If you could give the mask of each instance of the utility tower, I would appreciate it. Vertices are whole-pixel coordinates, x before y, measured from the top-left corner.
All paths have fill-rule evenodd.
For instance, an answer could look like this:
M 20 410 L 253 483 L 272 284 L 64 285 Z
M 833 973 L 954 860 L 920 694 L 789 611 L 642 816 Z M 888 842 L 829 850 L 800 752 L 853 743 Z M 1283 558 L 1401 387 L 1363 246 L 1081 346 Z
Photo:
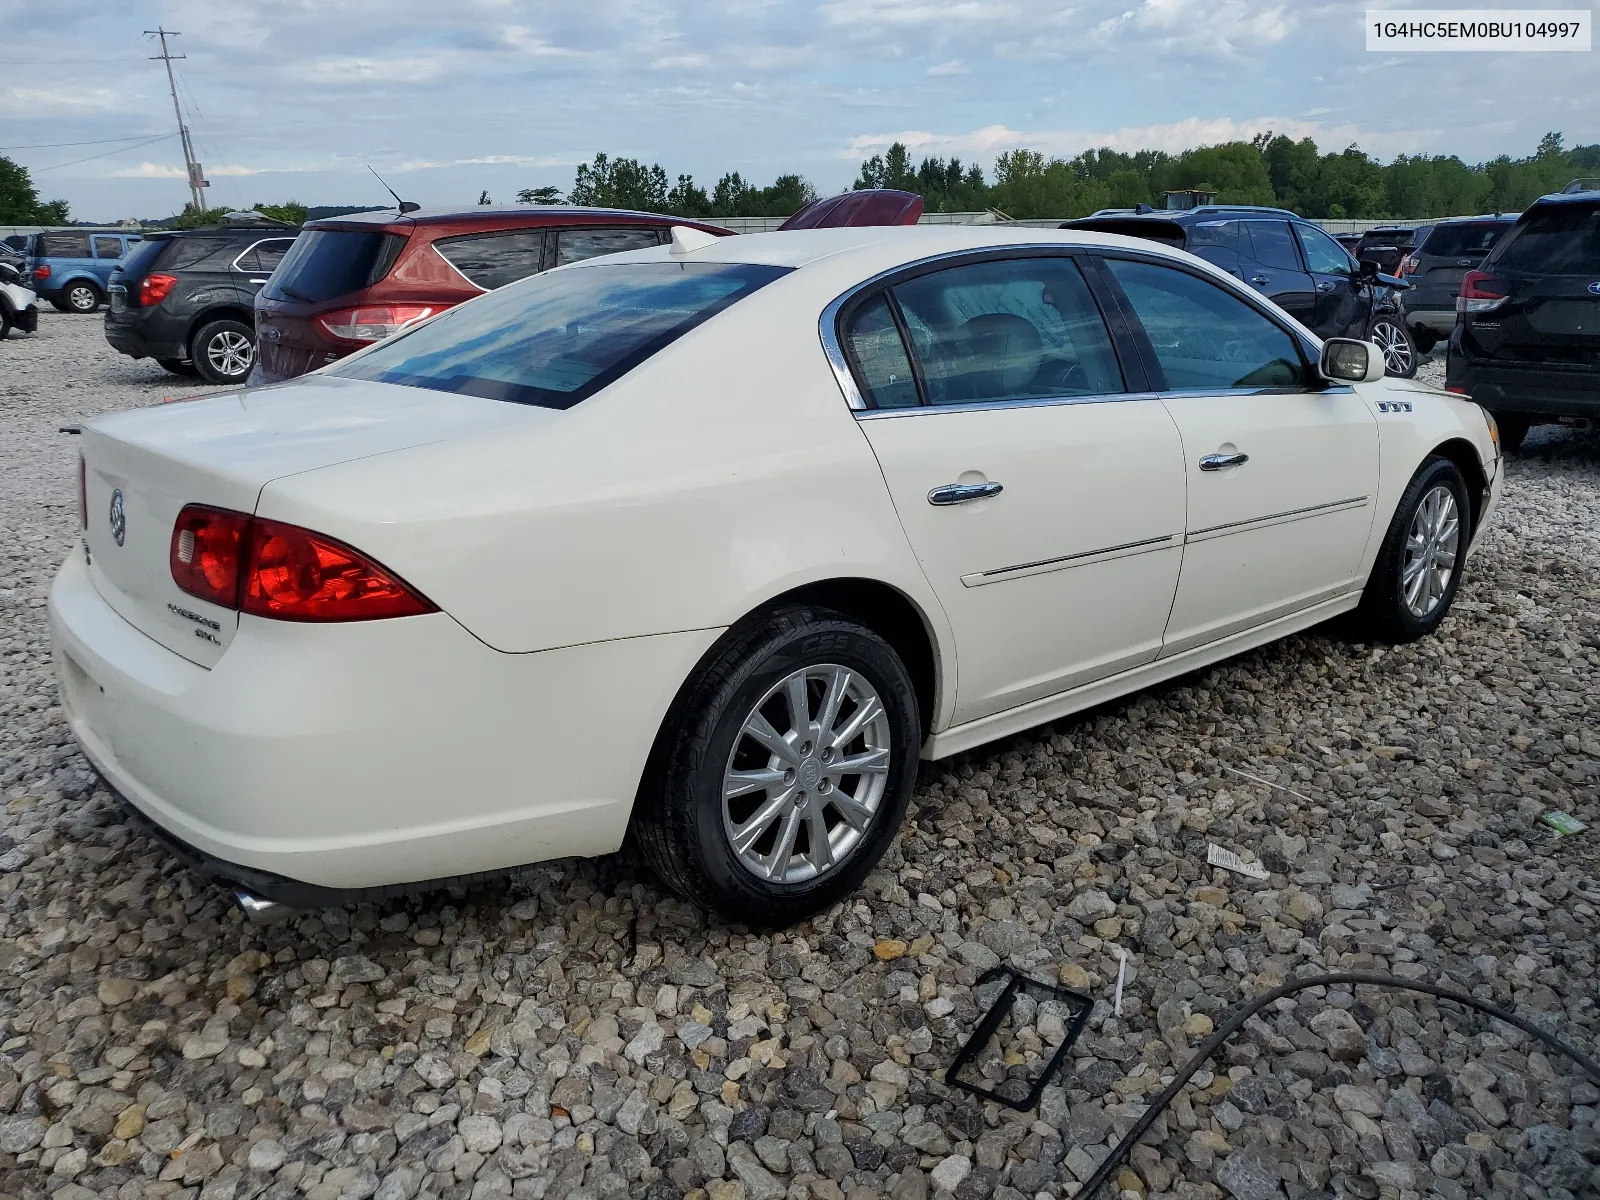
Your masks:
M 159 28 L 154 31 L 144 31 L 144 35 L 159 37 L 162 50 L 161 55 L 151 56 L 151 61 L 158 60 L 165 62 L 170 88 L 179 130 L 193 206 L 196 212 L 203 212 L 207 207 L 203 198 L 202 189 L 210 185 L 203 177 L 201 165 L 195 159 L 189 132 L 184 121 L 179 103 L 171 62 L 187 56 L 170 54 L 167 42 L 168 37 L 179 36 L 177 32 Z

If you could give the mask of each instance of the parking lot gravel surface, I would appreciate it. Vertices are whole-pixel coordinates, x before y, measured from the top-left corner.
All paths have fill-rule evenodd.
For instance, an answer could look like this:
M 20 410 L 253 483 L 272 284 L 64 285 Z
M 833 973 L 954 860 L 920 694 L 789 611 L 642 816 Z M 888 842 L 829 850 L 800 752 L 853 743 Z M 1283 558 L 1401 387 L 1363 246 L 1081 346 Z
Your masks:
M 1361 968 L 1454 986 L 1516 1011 L 1597 1055 L 1600 804 L 1600 438 L 1566 429 L 1539 430 L 1509 466 L 1505 502 L 1446 624 L 1422 643 L 1385 648 L 1320 628 L 1164 687 L 952 760 L 925 765 L 902 837 L 856 898 L 779 934 L 728 926 L 661 892 L 633 856 L 542 865 L 499 885 L 252 926 L 126 818 L 74 748 L 54 696 L 44 604 L 50 578 L 76 537 L 74 440 L 56 427 L 81 417 L 197 392 L 200 386 L 109 351 L 98 319 L 45 313 L 39 334 L 0 343 L 0 801 L 0 1194 L 17 1197 L 529 1198 L 533 1200 L 929 1200 L 1068 1196 L 1232 1006 L 1297 975 Z M 1193 1078 L 1104 1196 L 1389 1199 L 1600 1196 L 1600 1090 L 1569 1060 L 1504 1024 L 1414 994 L 1365 987 L 1301 992 L 1264 1010 Z M 1036 1111 L 1015 1112 L 946 1087 L 943 1072 L 989 998 L 975 980 L 1001 962 L 1091 995 L 1094 1014 Z M 1004 1048 L 985 1051 L 974 1068 L 991 1084 L 1037 1067 L 1064 1035 L 1060 1009 L 1024 1002 Z M 1262 881 L 1205 865 L 1211 842 L 1263 865 Z M 1538 822 L 1554 809 L 1591 826 L 1563 840 Z M 1111 1004 L 1125 954 L 1121 1016 Z

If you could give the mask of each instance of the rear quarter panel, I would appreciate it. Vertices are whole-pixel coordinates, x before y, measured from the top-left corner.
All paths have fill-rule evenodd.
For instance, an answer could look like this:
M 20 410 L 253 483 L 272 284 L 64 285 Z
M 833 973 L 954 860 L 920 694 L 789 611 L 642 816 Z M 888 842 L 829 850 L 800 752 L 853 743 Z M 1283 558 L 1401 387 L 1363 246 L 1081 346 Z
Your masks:
M 905 538 L 870 448 L 849 411 L 820 346 L 816 316 L 843 286 L 804 286 L 792 275 L 771 285 L 682 338 L 604 392 L 521 430 L 424 446 L 273 481 L 263 491 L 258 512 L 342 537 L 388 565 L 489 645 L 506 652 L 529 652 L 604 640 L 727 626 L 776 595 L 818 580 L 849 577 L 877 579 L 905 593 L 923 613 L 939 646 L 950 645 L 943 617 Z M 949 676 L 940 695 L 954 695 Z

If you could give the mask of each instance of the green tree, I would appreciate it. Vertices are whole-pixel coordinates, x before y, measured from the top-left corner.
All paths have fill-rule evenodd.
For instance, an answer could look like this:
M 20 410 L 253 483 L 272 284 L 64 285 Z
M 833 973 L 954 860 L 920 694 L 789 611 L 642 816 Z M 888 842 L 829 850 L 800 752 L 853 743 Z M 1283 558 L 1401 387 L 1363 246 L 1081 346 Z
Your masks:
M 903 143 L 894 142 L 883 156 L 875 155 L 863 162 L 860 174 L 853 185 L 853 190 L 862 190 L 872 188 L 884 188 L 911 191 L 916 191 L 918 184 L 918 174 L 912 169 L 908 149 Z
M 559 189 L 553 186 L 548 185 L 535 188 L 521 189 L 515 198 L 519 204 L 528 204 L 549 205 L 560 204 L 562 199 Z
M 486 189 L 480 191 L 480 195 L 477 202 L 478 206 L 488 206 L 493 203 Z
M 680 174 L 676 183 L 667 194 L 666 211 L 675 215 L 696 218 L 710 215 L 712 210 L 712 202 L 705 190 L 695 183 L 691 175 Z
M 611 158 L 603 153 L 597 153 L 593 163 L 578 165 L 574 183 L 569 193 L 569 202 L 579 206 L 620 208 L 659 212 L 667 207 L 669 187 L 666 173 L 659 164 L 648 166 L 633 158 Z
M 27 168 L 0 154 L 0 223 L 25 225 L 34 224 L 46 225 L 67 223 L 69 219 L 68 206 L 66 200 L 57 200 L 41 203 L 30 173 Z
M 266 204 L 258 203 L 253 206 L 255 211 L 265 216 L 295 225 L 301 225 L 307 220 L 307 206 L 293 200 L 280 204 Z
M 180 214 L 163 223 L 170 228 L 181 229 L 190 229 L 216 225 L 223 221 L 230 209 L 223 207 L 212 209 L 196 209 L 192 203 L 186 205 Z

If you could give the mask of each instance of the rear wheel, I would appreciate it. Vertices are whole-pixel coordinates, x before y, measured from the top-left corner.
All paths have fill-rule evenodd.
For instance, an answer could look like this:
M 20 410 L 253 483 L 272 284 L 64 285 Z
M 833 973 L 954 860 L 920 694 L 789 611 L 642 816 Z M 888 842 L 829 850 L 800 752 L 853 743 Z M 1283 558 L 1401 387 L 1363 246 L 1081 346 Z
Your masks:
M 1519 450 L 1533 424 L 1532 418 L 1526 413 L 1506 413 L 1494 412 L 1494 417 L 1499 430 L 1501 447 L 1505 451 L 1509 452 Z
M 680 695 L 651 756 L 633 819 L 634 840 L 665 883 L 681 895 L 743 923 L 769 927 L 791 924 L 854 891 L 897 834 L 916 778 L 920 725 L 913 679 L 894 650 L 869 628 L 831 610 L 798 607 L 779 611 L 734 633 Z
M 79 314 L 89 314 L 95 312 L 101 305 L 103 298 L 98 288 L 88 282 L 76 282 L 68 286 L 63 297 L 66 310 Z
M 172 374 L 182 376 L 193 376 L 198 373 L 194 363 L 186 360 L 170 358 L 156 359 L 160 366 Z
M 1400 499 L 1362 598 L 1359 619 L 1368 631 L 1384 641 L 1411 642 L 1433 631 L 1446 616 L 1457 592 L 1470 535 L 1471 512 L 1466 483 L 1458 467 L 1446 458 L 1432 457 L 1423 464 Z
M 1431 331 L 1413 327 L 1411 331 L 1412 340 L 1418 355 L 1423 356 L 1430 354 L 1441 338 Z
M 9 334 L 13 326 L 13 322 L 10 310 L 0 305 L 0 340 L 5 339 Z
M 248 376 L 254 360 L 253 330 L 242 322 L 229 317 L 209 322 L 198 330 L 191 344 L 191 360 L 199 374 L 210 382 L 224 385 L 244 382 Z
M 1368 336 L 1384 354 L 1387 375 L 1408 378 L 1415 376 L 1418 364 L 1418 353 L 1409 331 L 1399 320 L 1391 317 L 1380 317 L 1372 323 Z

